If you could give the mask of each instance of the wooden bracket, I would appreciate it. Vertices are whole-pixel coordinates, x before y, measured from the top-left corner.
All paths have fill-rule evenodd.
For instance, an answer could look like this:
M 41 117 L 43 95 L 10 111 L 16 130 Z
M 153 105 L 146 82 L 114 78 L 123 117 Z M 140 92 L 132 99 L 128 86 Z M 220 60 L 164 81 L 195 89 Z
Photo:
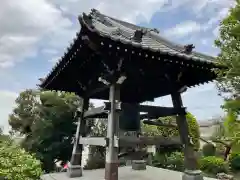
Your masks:
M 90 145 L 99 146 L 108 147 L 109 145 L 109 138 L 105 137 L 80 137 L 79 144 L 86 145 Z M 119 147 L 119 141 L 117 137 L 115 135 L 114 137 L 114 147 Z

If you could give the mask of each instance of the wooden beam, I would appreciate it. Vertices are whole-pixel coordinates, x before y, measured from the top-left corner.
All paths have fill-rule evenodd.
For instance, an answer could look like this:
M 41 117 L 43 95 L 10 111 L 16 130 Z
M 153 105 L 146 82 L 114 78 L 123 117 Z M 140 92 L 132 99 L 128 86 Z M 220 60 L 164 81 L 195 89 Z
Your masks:
M 105 110 L 105 106 L 100 106 L 102 107 L 92 108 L 84 113 L 84 118 L 98 118 L 105 117 L 103 118 L 107 117 L 107 110 Z
M 184 148 L 184 163 L 186 170 L 195 172 L 195 171 L 199 169 L 197 158 L 194 151 L 194 145 L 192 142 L 189 132 L 188 125 L 186 117 L 186 112 L 184 109 L 181 113 L 181 110 L 178 116 L 176 116 L 176 121 L 181 139 L 182 144 L 183 142 Z M 175 92 L 171 94 L 173 105 L 176 109 L 181 109 L 183 106 L 182 98 L 180 93 L 175 91 Z
M 166 146 L 170 145 L 174 145 L 178 144 L 181 145 L 180 137 L 175 137 L 169 138 L 161 136 L 149 137 L 124 137 L 124 136 L 119 138 L 119 146 L 122 147 L 136 147 L 136 145 L 142 146 L 151 145 L 162 145 Z
M 87 92 L 89 92 L 84 96 L 91 98 L 96 94 L 105 90 L 109 88 L 110 87 L 103 84 L 102 84 L 98 86 L 93 88 L 94 87 L 88 88 Z
M 108 110 L 106 110 L 106 107 L 102 106 L 103 107 L 92 108 L 89 110 L 84 114 L 84 118 L 100 118 L 107 119 L 108 115 Z M 160 117 L 170 116 L 168 115 L 170 114 L 166 115 L 165 113 L 161 114 L 161 112 L 157 112 L 159 113 L 153 113 L 155 114 L 152 113 L 140 114 L 140 120 L 147 119 L 158 119 Z
M 155 106 L 143 105 L 139 105 L 139 112 L 147 112 L 150 117 L 163 117 L 168 116 L 177 115 L 184 110 L 185 112 L 185 107 L 182 107 L 179 109 L 172 107 L 167 107 Z M 125 107 L 129 107 L 129 103 L 120 103 L 119 106 L 120 106 L 119 109 L 125 109 Z M 108 110 L 109 110 L 110 106 L 110 102 L 105 102 L 105 109 Z M 143 117 L 148 115 L 142 115 Z
M 108 145 L 108 138 L 102 137 L 80 137 L 79 144 L 88 145 L 103 146 L 104 146 L 104 147 Z M 114 147 L 119 147 L 118 139 L 115 135 L 114 140 Z
M 161 107 L 155 106 L 139 105 L 139 111 L 142 112 L 147 112 L 147 114 L 142 114 L 140 115 L 140 119 L 156 119 L 160 117 L 162 117 L 176 115 L 180 112 L 174 108 L 170 107 Z M 107 118 L 108 114 L 108 112 L 110 109 L 110 102 L 104 102 L 105 106 L 98 107 L 96 108 L 92 108 L 84 113 L 84 118 Z M 123 109 L 125 105 L 126 106 L 130 104 L 127 103 L 117 103 L 117 105 L 116 109 L 119 110 Z M 184 107 L 182 110 L 185 109 Z
M 106 138 L 102 137 L 80 137 L 79 144 L 85 145 L 89 145 L 102 146 L 106 146 L 107 142 L 106 144 Z
M 140 118 L 141 120 L 146 119 L 157 119 L 161 117 L 172 116 L 172 115 L 167 114 L 159 112 L 157 113 L 152 113 L 140 114 Z
M 118 155 L 119 158 L 123 158 L 123 156 L 125 160 L 133 160 L 145 158 L 148 156 L 148 153 L 144 151 L 134 151 L 136 150 L 132 151 L 123 152 L 119 154 Z
M 149 125 L 153 125 L 163 127 L 173 128 L 177 128 L 177 125 L 171 124 L 164 124 L 164 123 L 160 121 L 156 121 L 144 120 L 143 123 Z

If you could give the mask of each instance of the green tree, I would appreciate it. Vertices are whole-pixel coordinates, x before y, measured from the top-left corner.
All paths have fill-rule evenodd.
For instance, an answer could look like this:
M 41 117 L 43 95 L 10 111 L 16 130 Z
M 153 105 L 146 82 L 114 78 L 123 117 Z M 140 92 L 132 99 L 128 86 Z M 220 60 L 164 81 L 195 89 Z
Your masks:
M 13 180 L 34 180 L 39 179 L 42 173 L 40 160 L 38 160 L 32 155 L 28 153 L 23 149 L 16 145 L 7 142 L 1 141 L 0 144 L 0 177 Z
M 22 143 L 22 147 L 26 150 L 32 153 L 35 153 L 37 158 L 41 160 L 43 167 L 43 169 L 47 172 L 54 170 L 55 162 L 56 160 L 60 160 L 64 162 L 68 161 L 70 158 L 72 150 L 72 138 L 74 137 L 76 130 L 76 118 L 73 117 L 77 109 L 81 105 L 81 101 L 76 95 L 69 93 L 65 93 L 45 91 L 25 90 L 27 91 L 22 92 L 16 100 L 17 105 L 13 112 L 9 117 L 9 123 L 14 131 L 19 132 L 25 137 Z
M 87 169 L 95 169 L 104 168 L 105 166 L 105 147 L 99 146 L 89 146 L 89 153 L 87 162 L 84 168 Z M 107 135 L 107 120 L 105 119 L 99 119 L 94 122 L 94 123 L 89 134 L 89 136 L 96 137 L 103 137 Z
M 218 61 L 222 64 L 229 68 L 229 69 L 223 71 L 219 73 L 220 75 L 218 81 L 218 86 L 221 92 L 227 92 L 231 94 L 234 99 L 237 97 L 239 98 L 240 88 L 240 60 L 239 62 L 240 56 L 240 20 L 239 22 L 240 16 L 240 1 L 236 0 L 235 7 L 231 8 L 227 17 L 223 19 L 220 25 L 220 33 L 219 37 L 216 41 L 215 43 L 218 48 L 220 48 L 220 53 L 218 57 Z
M 239 132 L 240 130 L 240 126 L 238 118 L 239 110 L 239 104 L 238 100 L 225 100 L 224 104 L 222 107 L 223 109 L 226 113 L 225 117 L 218 122 L 218 126 L 215 129 L 212 135 L 211 140 L 211 141 L 201 139 L 207 143 L 212 144 L 212 142 L 216 143 L 217 150 L 221 152 L 224 152 L 224 158 L 226 161 L 228 157 L 231 152 L 239 152 L 240 150 L 240 136 Z
M 5 141 L 12 142 L 12 140 L 10 136 L 5 134 L 3 134 L 3 131 L 0 127 L 0 143 L 3 142 L 7 142 Z
M 31 128 L 32 124 L 37 118 L 37 113 L 36 113 L 39 106 L 38 96 L 39 92 L 34 90 L 29 89 L 27 90 L 20 93 L 20 94 L 15 101 L 15 102 L 17 105 L 17 107 L 13 109 L 13 111 L 9 116 L 9 123 L 12 128 L 13 131 L 19 132 L 22 134 L 26 135 L 30 133 L 31 133 Z
M 178 136 L 179 134 L 179 130 L 178 132 L 177 126 L 172 128 L 161 126 L 158 127 L 156 126 L 142 124 L 142 130 L 145 135 L 152 136 L 159 135 L 167 137 Z M 186 116 L 188 124 L 189 134 L 192 139 L 194 144 L 195 150 L 198 150 L 200 146 L 200 140 L 199 142 L 200 134 L 199 127 L 198 123 L 196 119 L 192 114 L 188 112 Z M 176 125 L 176 117 L 174 116 L 168 116 L 170 117 L 160 118 L 157 120 L 160 121 L 164 124 L 169 125 Z
M 223 123 L 224 127 L 224 139 L 225 139 L 230 142 L 229 143 L 231 146 L 231 150 L 234 151 L 240 151 L 240 125 L 238 117 L 239 111 L 238 102 L 235 100 L 228 101 L 230 100 L 226 101 L 225 102 L 223 106 L 224 109 L 227 113 Z

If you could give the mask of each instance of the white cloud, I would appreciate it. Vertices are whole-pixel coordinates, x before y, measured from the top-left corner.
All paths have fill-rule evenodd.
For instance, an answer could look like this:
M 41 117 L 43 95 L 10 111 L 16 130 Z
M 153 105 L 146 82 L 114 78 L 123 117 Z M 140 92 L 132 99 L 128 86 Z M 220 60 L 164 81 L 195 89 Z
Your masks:
M 59 52 L 55 49 L 42 49 L 41 52 L 43 54 L 51 55 L 55 55 Z
M 162 32 L 167 36 L 170 37 L 176 36 L 174 37 L 183 37 L 191 33 L 199 32 L 201 29 L 201 25 L 198 23 L 194 21 L 185 21 L 183 22 L 182 22 L 173 27 L 168 29 Z
M 220 36 L 219 35 L 219 26 L 217 26 L 213 31 L 213 35 L 216 37 Z
M 53 64 L 54 64 L 59 61 L 59 58 L 61 57 L 57 56 L 55 57 L 53 57 L 47 61 L 49 62 Z
M 28 57 L 35 56 L 39 53 L 49 56 L 52 63 L 58 59 L 59 50 L 63 51 L 69 41 L 71 41 L 80 25 L 72 25 L 72 22 L 65 16 L 76 18 L 80 13 L 89 11 L 92 8 L 96 8 L 112 16 L 130 21 L 135 23 L 138 16 L 142 16 L 145 20 L 150 20 L 151 16 L 159 9 L 160 9 L 167 0 L 127 1 L 113 1 L 107 0 L 103 1 L 93 0 L 86 1 L 80 0 L 71 0 L 67 1 L 63 0 L 54 1 L 50 0 L 23 0 L 19 1 L 11 0 L 1 2 L 0 11 L 0 27 L 1 31 L 0 36 L 0 72 L 1 78 L 5 78 L 8 73 L 4 74 L 5 68 L 14 66 L 18 62 L 23 60 Z M 16 97 L 15 93 L 6 91 L 2 91 L 0 86 L 0 110 L 1 118 L 0 125 L 4 125 L 7 130 L 7 124 L 8 115 L 11 111 L 14 105 L 14 101 Z M 12 80 L 8 83 L 14 84 L 13 80 L 16 79 L 12 73 L 11 76 L 6 77 Z M 46 48 L 39 51 L 39 47 L 43 47 Z
M 71 22 L 62 16 L 61 12 L 52 5 L 45 0 L 23 0 L 19 1 L 10 0 L 6 1 L 2 1 L 0 8 L 0 27 L 1 31 L 0 36 L 0 68 L 12 66 L 17 62 L 27 57 L 36 55 L 36 44 L 42 37 L 50 32 L 53 32 L 69 26 L 71 25 Z
M 90 0 L 86 1 L 82 0 L 25 0 L 19 1 L 10 0 L 1 2 L 0 13 L 0 27 L 1 31 L 0 38 L 0 68 L 4 68 L 14 66 L 16 62 L 23 60 L 27 57 L 36 55 L 38 48 L 37 46 L 41 40 L 44 40 L 44 45 L 62 51 L 66 45 L 75 35 L 76 30 L 80 26 L 73 25 L 69 19 L 65 16 L 76 19 L 77 16 L 83 12 L 87 12 L 92 8 L 96 8 L 102 12 L 117 18 L 135 23 L 138 21 L 149 21 L 154 13 L 161 10 L 170 10 L 181 6 L 190 7 L 190 10 L 196 13 L 210 5 L 214 4 L 219 6 L 228 5 L 230 0 L 209 0 L 194 1 L 190 0 L 171 0 L 173 1 L 165 0 L 120 0 L 122 1 L 114 0 Z M 172 29 L 174 31 L 169 34 L 184 36 L 189 33 L 199 31 L 199 23 L 188 21 Z M 217 16 L 208 21 L 209 25 L 217 20 Z M 221 18 L 224 14 L 225 10 L 222 10 L 219 16 Z
M 206 39 L 201 39 L 201 44 L 203 45 L 207 45 L 209 43 L 209 39 L 208 39 L 204 38 Z
M 205 31 L 217 26 L 218 28 L 218 26 L 223 19 L 225 17 L 226 17 L 229 11 L 229 7 L 225 7 L 221 9 L 216 13 L 215 12 L 215 16 L 211 17 L 202 27 L 202 30 Z
M 8 121 L 8 116 L 12 111 L 15 105 L 15 100 L 18 95 L 17 93 L 5 90 L 0 90 L 0 112 L 1 116 L 0 123 L 0 127 L 4 127 L 4 131 L 5 133 L 8 132 L 9 128 Z
M 12 77 L 14 72 L 8 76 L 4 75 L 4 71 L 8 67 L 12 67 L 18 62 L 32 56 L 36 56 L 38 52 L 40 52 L 45 55 L 49 56 L 50 61 L 55 61 L 57 58 L 60 52 L 63 53 L 63 49 L 67 47 L 69 41 L 71 41 L 80 25 L 73 25 L 71 21 L 67 18 L 72 18 L 76 20 L 77 16 L 83 12 L 88 12 L 91 8 L 95 8 L 108 15 L 124 20 L 135 23 L 142 21 L 149 21 L 155 12 L 165 9 L 166 10 L 174 9 L 182 6 L 189 7 L 189 10 L 196 13 L 204 9 L 210 4 L 214 4 L 222 7 L 232 0 L 201 0 L 197 1 L 187 0 L 123 0 L 101 0 L 103 1 L 95 0 L 25 0 L 18 1 L 14 0 L 1 1 L 0 12 L 0 79 L 11 79 L 8 83 L 11 83 L 12 87 L 15 82 L 11 82 L 19 78 Z M 0 89 L 0 111 L 2 124 L 6 125 L 8 114 L 12 109 L 16 95 L 14 92 L 2 91 Z M 167 32 L 173 35 L 187 36 L 189 33 L 200 32 L 200 26 L 197 22 L 191 21 L 186 21 L 172 28 L 172 30 Z M 209 20 L 208 24 L 212 24 L 217 21 L 212 18 L 212 23 Z M 43 47 L 47 49 L 39 51 L 39 47 Z M 165 3 L 167 3 L 170 8 L 166 8 Z
M 99 10 L 102 12 L 120 19 L 125 20 L 132 22 L 136 22 L 137 17 L 140 16 L 144 17 L 145 20 L 149 21 L 150 19 L 154 13 L 162 8 L 164 4 L 168 2 L 168 0 L 130 0 L 132 1 L 126 0 L 100 0 L 102 1 L 96 0 L 87 0 L 89 1 L 81 0 L 72 0 L 68 1 L 64 0 L 48 0 L 51 2 L 58 4 L 65 13 L 67 13 L 71 14 L 75 16 L 78 15 L 83 12 L 87 12 L 91 9 L 94 8 Z
M 188 89 L 187 92 L 183 93 L 182 97 L 184 106 L 188 108 L 186 109 L 193 114 L 199 119 L 197 120 L 204 120 L 212 118 L 212 116 L 218 115 L 222 115 L 223 111 L 221 110 L 220 105 L 223 104 L 223 99 L 219 96 L 216 88 L 214 83 L 211 83 L 203 85 L 197 87 Z M 149 104 L 155 105 L 158 105 L 172 107 L 172 103 L 171 96 L 164 96 L 166 97 L 157 98 L 154 102 Z

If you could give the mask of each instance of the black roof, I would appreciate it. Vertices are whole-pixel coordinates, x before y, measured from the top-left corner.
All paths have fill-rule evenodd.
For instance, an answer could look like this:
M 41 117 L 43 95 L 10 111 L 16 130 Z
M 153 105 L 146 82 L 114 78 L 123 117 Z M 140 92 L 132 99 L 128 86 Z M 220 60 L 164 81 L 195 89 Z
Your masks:
M 174 82 L 181 86 L 185 86 L 190 87 L 211 81 L 216 78 L 215 68 L 220 68 L 221 66 L 216 64 L 213 57 L 192 51 L 193 45 L 183 46 L 173 43 L 161 36 L 157 30 L 138 26 L 107 16 L 94 9 L 87 16 L 84 12 L 79 18 L 81 28 L 65 54 L 62 57 L 46 78 L 45 77 L 39 87 L 50 90 L 58 90 L 62 91 L 75 92 L 82 96 L 86 95 L 88 91 L 105 86 L 97 79 L 106 73 L 106 65 L 114 69 L 121 58 L 124 59 L 122 72 L 126 73 L 128 77 L 121 87 L 121 100 L 127 102 L 140 102 L 152 99 L 161 96 L 168 95 L 172 91 L 166 76 L 171 77 L 171 81 L 179 81 L 175 78 L 181 77 L 181 82 Z M 104 99 L 108 99 L 108 89 L 94 94 L 89 98 Z
M 108 37 L 116 41 L 120 41 L 125 44 L 130 44 L 134 46 L 140 47 L 144 49 L 148 49 L 154 51 L 160 51 L 161 53 L 165 53 L 174 56 L 178 56 L 187 60 L 191 60 L 207 62 L 211 63 L 215 60 L 214 57 L 210 56 L 197 52 L 193 51 L 189 54 L 186 54 L 184 45 L 180 45 L 170 41 L 162 36 L 157 29 L 153 29 L 139 26 L 126 22 L 107 16 L 94 9 L 90 13 L 91 20 L 92 18 L 91 26 L 103 36 Z M 140 42 L 136 41 L 132 38 L 137 30 L 142 30 L 144 33 Z M 80 16 L 79 18 L 81 22 L 85 23 L 88 25 L 83 16 Z

